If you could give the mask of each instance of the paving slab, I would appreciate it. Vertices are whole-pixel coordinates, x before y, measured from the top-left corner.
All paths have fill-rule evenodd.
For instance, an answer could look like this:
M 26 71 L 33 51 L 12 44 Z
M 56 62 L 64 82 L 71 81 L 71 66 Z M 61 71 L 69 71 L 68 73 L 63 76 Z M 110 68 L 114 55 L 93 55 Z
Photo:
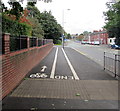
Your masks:
M 80 81 L 74 80 L 64 80 L 46 79 L 27 79 L 29 80 L 24 80 L 18 87 L 10 96 L 11 97 L 20 97 L 37 98 L 49 98 L 72 99 L 89 100 L 118 100 L 118 81 L 116 80 L 78 80 Z
M 27 79 L 29 80 L 24 80 L 10 95 L 3 100 L 3 109 L 27 109 L 31 110 L 32 109 L 76 109 L 95 109 L 97 111 L 96 109 L 110 109 L 109 111 L 114 111 L 114 109 L 116 109 L 115 111 L 117 111 L 118 107 L 118 81 L 114 80 L 64 80 L 46 79 Z

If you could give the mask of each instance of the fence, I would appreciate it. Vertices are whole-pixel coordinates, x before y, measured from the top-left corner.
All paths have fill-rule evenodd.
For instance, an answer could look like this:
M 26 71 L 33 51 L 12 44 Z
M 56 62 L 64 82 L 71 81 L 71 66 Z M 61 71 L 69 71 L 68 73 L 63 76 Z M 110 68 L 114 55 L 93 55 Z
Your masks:
M 114 73 L 114 77 L 120 77 L 120 55 L 106 52 L 104 52 L 104 70 L 106 70 L 112 73 L 113 75 Z
M 37 46 L 37 42 L 36 44 L 37 38 L 30 38 L 29 40 L 30 44 L 29 42 L 30 46 L 30 47 L 34 47 Z
M 20 50 L 29 48 L 34 47 L 39 47 L 43 45 L 50 44 L 48 43 L 53 43 L 53 40 L 51 39 L 39 39 L 35 37 L 30 37 L 32 38 L 25 36 L 12 36 L 14 35 L 10 36 L 10 51 L 12 52 Z M 2 36 L 2 54 L 4 54 L 4 39 Z M 4 34 L 3 35 L 4 37 Z
M 10 51 L 14 51 L 23 49 L 27 48 L 27 37 L 25 36 L 10 36 Z

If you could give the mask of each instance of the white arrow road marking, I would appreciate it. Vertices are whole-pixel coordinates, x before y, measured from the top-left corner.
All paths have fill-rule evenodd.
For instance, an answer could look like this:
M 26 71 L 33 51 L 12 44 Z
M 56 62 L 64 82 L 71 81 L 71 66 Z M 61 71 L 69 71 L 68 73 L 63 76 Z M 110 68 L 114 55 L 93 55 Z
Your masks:
M 44 72 L 47 67 L 48 66 L 42 66 L 42 68 L 41 72 Z
M 63 48 L 62 49 L 62 50 L 66 59 L 71 70 L 75 79 L 75 80 L 79 80 L 79 76 L 78 78 L 77 74 L 74 69 L 71 63 L 70 62 L 70 61 L 67 56 Z
M 58 51 L 58 47 L 57 47 L 55 56 L 53 64 L 51 73 L 50 78 L 54 79 L 55 72 L 57 59 Z

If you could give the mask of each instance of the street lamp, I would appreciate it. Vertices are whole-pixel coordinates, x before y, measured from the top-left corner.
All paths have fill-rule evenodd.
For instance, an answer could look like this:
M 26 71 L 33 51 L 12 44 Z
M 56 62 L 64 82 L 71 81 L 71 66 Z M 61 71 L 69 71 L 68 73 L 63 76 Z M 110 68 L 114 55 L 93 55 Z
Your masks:
M 64 35 L 65 37 L 64 25 L 65 21 L 64 23 L 64 10 L 63 8 L 62 17 L 62 21 L 63 31 L 62 40 L 62 44 L 64 50 Z M 70 9 L 67 9 L 68 12 Z

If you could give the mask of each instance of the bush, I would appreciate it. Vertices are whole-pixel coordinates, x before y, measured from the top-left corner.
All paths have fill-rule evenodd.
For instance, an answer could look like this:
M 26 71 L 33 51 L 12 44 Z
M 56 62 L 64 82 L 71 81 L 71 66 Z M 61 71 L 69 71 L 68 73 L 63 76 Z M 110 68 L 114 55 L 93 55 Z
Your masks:
M 26 35 L 30 36 L 31 34 L 31 26 L 28 25 L 23 23 L 19 23 L 18 21 L 14 21 L 9 19 L 7 17 L 6 18 L 4 14 L 2 17 L 2 32 L 5 33 L 10 33 L 12 35 L 18 35 L 16 36 L 22 35 Z
M 60 40 L 54 40 L 54 42 L 53 40 L 54 44 L 58 44 L 61 45 L 62 43 L 62 41 Z

